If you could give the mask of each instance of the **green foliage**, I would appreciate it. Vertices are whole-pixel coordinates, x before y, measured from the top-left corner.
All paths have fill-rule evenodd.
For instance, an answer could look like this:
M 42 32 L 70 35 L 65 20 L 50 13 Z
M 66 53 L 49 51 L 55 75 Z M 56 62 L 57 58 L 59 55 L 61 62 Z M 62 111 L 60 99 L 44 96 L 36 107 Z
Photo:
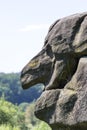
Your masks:
M 16 113 L 16 109 L 15 106 L 12 106 L 14 105 L 3 100 L 0 100 L 0 124 L 4 124 L 3 123 L 5 124 L 10 123 L 12 126 L 14 123 L 14 122 L 12 118 L 14 117 Z
M 37 119 L 34 115 L 34 107 L 35 103 L 34 102 L 30 104 L 25 103 L 23 104 L 19 104 L 21 105 L 17 106 L 7 101 L 5 101 L 4 96 L 3 94 L 3 96 L 0 100 L 0 129 L 2 130 L 6 129 L 4 130 L 42 130 L 40 129 L 47 130 L 51 130 L 49 126 L 45 123 Z M 25 111 L 24 109 L 25 107 Z
M 21 126 L 22 122 L 24 122 L 24 113 L 21 111 L 19 111 L 18 106 L 15 105 L 9 102 L 4 100 L 4 98 L 1 98 L 0 101 L 0 124 L 8 124 L 12 126 Z
M 12 127 L 11 125 L 0 125 L 0 130 L 22 130 L 20 128 L 16 126 Z
M 15 73 L 8 74 L 0 73 L 0 106 L 0 130 L 51 130 L 49 126 L 45 123 L 41 121 L 36 118 L 35 119 L 34 112 L 34 106 L 35 102 L 31 103 L 27 103 L 36 100 L 40 95 L 42 90 L 42 86 L 41 85 L 37 85 L 28 90 L 26 90 L 24 91 L 21 86 L 20 79 L 20 74 L 18 73 L 13 74 Z M 18 103 L 18 107 L 17 105 Z
M 31 126 L 31 128 L 29 129 L 30 128 L 25 128 L 24 126 L 23 130 L 52 130 L 51 129 L 46 123 L 42 122 L 36 126 Z M 8 124 L 9 125 L 0 125 L 0 130 L 22 130 L 22 129 L 17 126 L 12 127 L 12 126 Z
M 35 100 L 40 96 L 42 89 L 42 85 L 39 85 L 39 84 L 29 89 L 25 90 L 22 89 L 20 79 L 20 73 L 11 73 L 7 74 L 3 73 L 0 73 L 0 95 L 1 97 L 3 93 L 4 93 L 6 100 L 7 100 L 15 104 L 19 104 L 25 102 L 29 103 L 30 102 L 34 101 Z

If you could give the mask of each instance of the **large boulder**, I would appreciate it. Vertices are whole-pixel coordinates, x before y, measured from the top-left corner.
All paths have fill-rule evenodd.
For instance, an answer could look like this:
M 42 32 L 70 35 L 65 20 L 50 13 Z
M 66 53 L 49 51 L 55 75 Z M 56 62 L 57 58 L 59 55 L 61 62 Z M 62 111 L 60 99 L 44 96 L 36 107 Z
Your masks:
M 44 91 L 38 100 L 37 99 L 35 110 L 35 115 L 40 119 L 46 122 L 51 126 L 53 130 L 68 130 L 66 129 L 74 130 L 72 129 L 79 130 L 79 129 L 86 130 L 87 128 L 87 56 L 87 12 L 85 13 L 72 15 L 61 19 L 56 21 L 50 28 L 47 36 L 45 39 L 44 45 L 41 51 L 24 67 L 21 73 L 21 80 L 23 88 L 26 89 L 38 83 L 43 83 L 44 85 Z

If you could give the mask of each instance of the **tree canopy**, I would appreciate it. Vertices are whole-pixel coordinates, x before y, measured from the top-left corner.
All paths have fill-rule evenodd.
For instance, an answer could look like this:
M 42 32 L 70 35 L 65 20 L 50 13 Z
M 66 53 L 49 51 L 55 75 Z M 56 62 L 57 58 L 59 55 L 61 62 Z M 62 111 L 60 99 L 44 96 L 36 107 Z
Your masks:
M 40 84 L 36 85 L 33 87 L 29 89 L 25 90 L 22 89 L 20 79 L 20 73 L 11 73 L 7 74 L 3 73 L 0 73 L 0 98 L 4 93 L 4 98 L 5 96 L 6 100 L 11 102 L 15 104 L 19 104 L 23 102 L 28 102 L 28 103 L 33 101 L 37 99 L 40 95 L 42 91 L 42 85 Z

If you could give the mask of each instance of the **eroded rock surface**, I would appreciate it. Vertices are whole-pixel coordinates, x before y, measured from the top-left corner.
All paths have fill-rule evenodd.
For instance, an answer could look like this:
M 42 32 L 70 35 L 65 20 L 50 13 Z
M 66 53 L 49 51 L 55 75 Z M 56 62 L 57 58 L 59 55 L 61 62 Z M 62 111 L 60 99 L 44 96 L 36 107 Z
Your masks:
M 44 92 L 42 94 L 38 100 L 37 99 L 35 110 L 35 115 L 40 119 L 46 122 L 51 126 L 53 130 L 68 130 L 66 129 L 73 130 L 87 130 L 87 12 L 85 12 L 86 13 L 72 15 L 61 19 L 56 21 L 49 29 L 47 37 L 45 38 L 45 42 L 43 47 L 41 51 L 25 66 L 21 73 L 21 79 L 22 85 L 24 89 L 31 87 L 36 84 L 39 83 L 43 83 L 45 88 Z

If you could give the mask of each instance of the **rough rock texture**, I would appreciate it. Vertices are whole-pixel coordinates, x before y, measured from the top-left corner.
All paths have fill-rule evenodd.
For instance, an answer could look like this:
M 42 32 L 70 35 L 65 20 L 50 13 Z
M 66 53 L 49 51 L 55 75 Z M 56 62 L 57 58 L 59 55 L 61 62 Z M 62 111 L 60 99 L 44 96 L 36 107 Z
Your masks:
M 35 111 L 36 116 L 42 120 L 46 121 L 47 123 L 51 125 L 52 128 L 56 127 L 55 128 L 58 130 L 63 127 L 64 127 L 63 130 L 66 130 L 64 129 L 66 126 L 66 129 L 68 124 L 69 125 L 71 126 L 67 128 L 71 128 L 72 125 L 72 129 L 69 130 L 71 130 L 75 128 L 75 130 L 80 130 L 78 129 L 86 130 L 87 128 L 87 57 L 85 57 L 80 59 L 79 64 L 77 68 L 77 70 L 73 76 L 69 83 L 67 83 L 63 90 L 58 89 L 45 91 L 44 91 L 41 96 L 37 101 Z
M 45 38 L 45 42 L 43 47 L 40 53 L 31 60 L 24 68 L 21 73 L 21 79 L 22 85 L 24 89 L 28 88 L 38 83 L 43 83 L 45 88 L 44 87 L 44 91 L 38 100 L 37 99 L 35 110 L 35 115 L 40 119 L 46 122 L 51 126 L 53 130 L 83 130 L 87 130 L 87 56 L 87 12 L 85 12 L 85 13 L 72 15 L 61 19 L 56 21 L 49 29 L 47 37 Z

